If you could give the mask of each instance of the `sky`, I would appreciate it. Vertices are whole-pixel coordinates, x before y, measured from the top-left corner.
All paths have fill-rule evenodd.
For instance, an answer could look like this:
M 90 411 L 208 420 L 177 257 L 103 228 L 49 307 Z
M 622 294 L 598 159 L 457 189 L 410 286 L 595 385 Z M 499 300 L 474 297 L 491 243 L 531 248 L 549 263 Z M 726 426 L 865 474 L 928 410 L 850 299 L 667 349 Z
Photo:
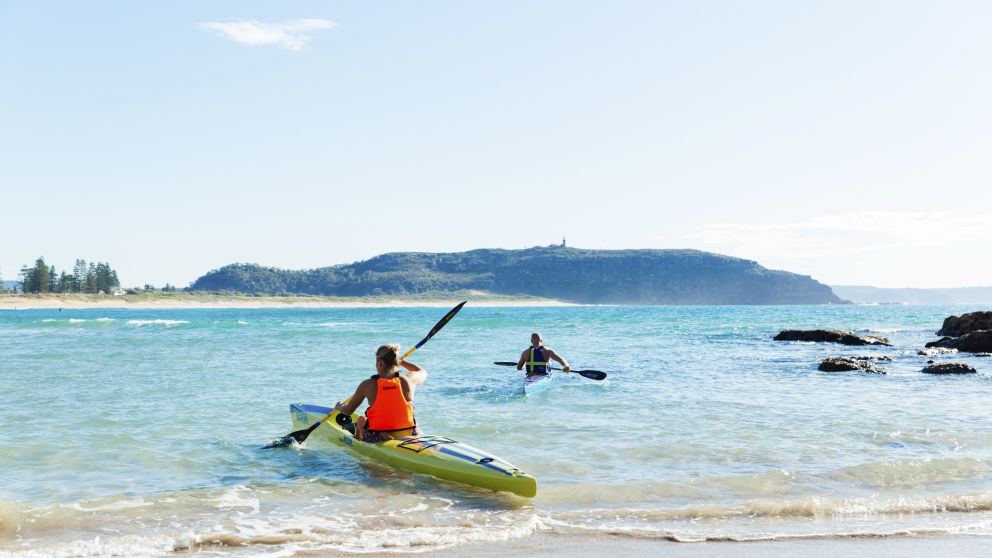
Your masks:
M 77 258 L 111 263 L 125 286 L 187 284 L 208 271 L 236 261 L 296 269 L 348 263 L 395 251 L 453 252 L 479 248 L 520 248 L 557 243 L 592 249 L 691 248 L 745 258 L 832 284 L 889 287 L 992 286 L 992 32 L 992 3 L 981 1 L 579 1 L 171 1 L 167 2 L 0 0 L 0 277 L 10 280 L 41 255 L 61 272 Z

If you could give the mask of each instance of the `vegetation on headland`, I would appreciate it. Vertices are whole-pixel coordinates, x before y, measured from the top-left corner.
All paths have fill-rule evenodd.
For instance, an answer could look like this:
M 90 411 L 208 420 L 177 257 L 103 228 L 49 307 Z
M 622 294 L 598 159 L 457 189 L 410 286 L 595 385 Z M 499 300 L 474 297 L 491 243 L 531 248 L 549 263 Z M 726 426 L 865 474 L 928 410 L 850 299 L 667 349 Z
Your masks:
M 694 250 L 590 250 L 570 248 L 561 245 L 520 250 L 482 249 L 456 253 L 389 253 L 362 262 L 305 270 L 286 270 L 251 264 L 232 264 L 212 271 L 194 281 L 188 289 L 194 291 L 276 295 L 297 294 L 328 296 L 403 296 L 431 292 L 451 292 L 461 290 L 478 290 L 504 295 L 520 295 L 591 304 L 837 304 L 845 302 L 824 285 L 807 276 L 767 269 L 752 261 Z

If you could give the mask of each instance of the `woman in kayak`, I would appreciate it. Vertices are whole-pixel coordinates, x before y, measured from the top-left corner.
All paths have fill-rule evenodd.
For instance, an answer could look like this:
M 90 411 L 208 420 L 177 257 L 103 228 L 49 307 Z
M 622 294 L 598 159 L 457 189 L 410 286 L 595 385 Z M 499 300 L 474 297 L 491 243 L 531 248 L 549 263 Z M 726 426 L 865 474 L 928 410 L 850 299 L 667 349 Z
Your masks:
M 369 403 L 365 416 L 359 418 L 355 433 L 357 438 L 370 443 L 378 443 L 397 438 L 421 434 L 414 417 L 414 408 L 413 404 L 415 387 L 425 382 L 428 372 L 419 366 L 407 361 L 399 361 L 400 346 L 396 343 L 380 346 L 376 352 L 376 364 L 377 374 L 361 382 L 353 396 L 345 403 L 338 403 L 335 409 L 348 416 L 356 411 L 363 401 L 367 399 Z M 407 373 L 401 375 L 401 368 L 406 369 Z
M 522 370 L 526 364 L 527 370 L 527 376 L 542 375 L 547 375 L 549 359 L 559 362 L 562 366 L 562 372 L 569 372 L 570 367 L 565 359 L 557 354 L 551 349 L 543 346 L 543 340 L 540 334 L 536 332 L 531 335 L 531 346 L 523 351 L 516 367 L 517 370 Z

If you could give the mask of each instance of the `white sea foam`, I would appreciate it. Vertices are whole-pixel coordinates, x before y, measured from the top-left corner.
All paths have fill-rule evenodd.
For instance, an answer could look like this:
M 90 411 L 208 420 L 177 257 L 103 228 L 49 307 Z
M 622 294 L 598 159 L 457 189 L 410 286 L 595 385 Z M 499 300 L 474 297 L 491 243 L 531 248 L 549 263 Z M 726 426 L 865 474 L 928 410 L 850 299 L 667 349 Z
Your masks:
M 92 323 L 107 323 L 116 321 L 115 319 L 107 317 L 103 317 L 92 319 L 76 318 L 70 318 L 64 319 L 48 318 L 40 320 L 41 323 L 59 323 L 75 325 L 77 324 Z
M 64 558 L 84 556 L 89 557 L 114 557 L 143 558 L 158 557 L 169 554 L 173 549 L 173 538 L 163 535 L 144 536 L 98 537 L 89 539 L 49 544 L 42 542 L 37 542 L 16 551 L 0 551 L 0 558 Z
M 579 512 L 562 512 L 554 514 L 555 519 L 571 525 L 584 525 L 588 527 L 625 523 L 629 525 L 666 524 L 689 521 L 750 519 L 759 518 L 792 519 L 837 519 L 852 518 L 859 519 L 869 516 L 892 516 L 955 513 L 992 513 L 992 492 L 978 494 L 923 497 L 861 498 L 833 499 L 814 496 L 796 499 L 763 499 L 747 501 L 738 505 L 699 504 L 680 508 L 642 509 L 618 509 L 602 508 L 586 509 Z
M 79 502 L 63 505 L 63 507 L 83 512 L 112 511 L 152 506 L 155 505 L 151 502 L 147 502 L 141 499 L 136 500 L 122 500 L 103 505 L 88 507 Z
M 128 320 L 126 325 L 137 326 L 158 325 L 162 325 L 169 327 L 177 325 L 191 323 L 186 320 L 155 319 L 154 319 L 149 320 Z
M 248 509 L 253 511 L 253 513 L 259 513 L 260 509 L 260 502 L 258 498 L 250 497 L 246 498 L 241 495 L 247 490 L 243 487 L 235 487 L 225 493 L 219 498 L 217 508 L 240 509 Z

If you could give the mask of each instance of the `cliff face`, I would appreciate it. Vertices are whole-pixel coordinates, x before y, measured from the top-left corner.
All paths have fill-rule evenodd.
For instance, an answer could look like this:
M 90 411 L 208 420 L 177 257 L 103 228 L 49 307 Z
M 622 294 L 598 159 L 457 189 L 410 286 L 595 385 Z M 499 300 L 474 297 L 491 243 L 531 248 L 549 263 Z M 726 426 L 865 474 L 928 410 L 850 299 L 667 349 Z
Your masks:
M 769 270 L 752 261 L 692 250 L 588 250 L 560 247 L 546 247 L 521 250 L 500 250 L 484 249 L 458 253 L 391 253 L 356 263 L 303 271 L 282 270 L 249 264 L 234 264 L 210 272 L 194 282 L 189 290 L 274 294 L 290 293 L 320 295 L 350 296 L 452 291 L 462 289 L 476 289 L 502 294 L 523 294 L 583 303 L 642 304 L 833 304 L 844 303 L 828 287 L 808 277 L 782 271 Z

